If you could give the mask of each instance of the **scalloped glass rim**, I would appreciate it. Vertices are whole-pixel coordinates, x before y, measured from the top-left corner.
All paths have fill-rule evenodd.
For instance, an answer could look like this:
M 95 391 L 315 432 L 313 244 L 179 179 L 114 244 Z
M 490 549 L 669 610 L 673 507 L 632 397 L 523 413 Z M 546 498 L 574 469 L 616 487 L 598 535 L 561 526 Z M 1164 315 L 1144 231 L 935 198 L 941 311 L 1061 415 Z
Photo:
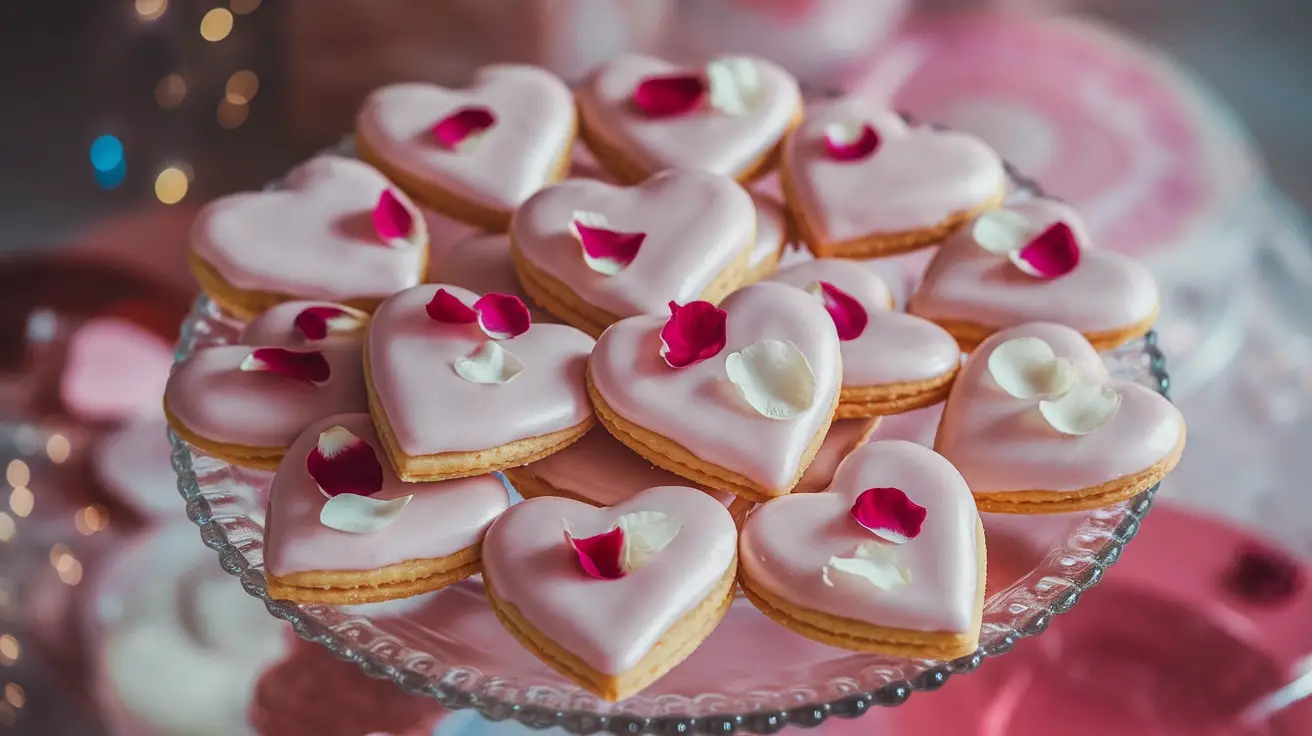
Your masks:
M 1094 512 L 1072 529 L 1066 543 L 1050 550 L 1041 564 L 1011 586 L 993 593 L 986 602 L 980 648 L 972 654 L 947 662 L 902 660 L 898 679 L 866 684 L 858 679 L 866 670 L 819 687 L 803 686 L 809 697 L 798 692 L 752 693 L 753 708 L 744 712 L 697 712 L 698 701 L 724 703 L 734 697 L 636 696 L 603 711 L 544 706 L 544 697 L 532 687 L 502 689 L 498 678 L 408 649 L 364 618 L 329 606 L 302 606 L 269 598 L 262 571 L 263 512 L 238 470 L 193 450 L 171 431 L 172 459 L 189 518 L 200 527 L 202 541 L 217 552 L 222 568 L 239 579 L 247 593 L 263 601 L 271 614 L 290 623 L 300 638 L 322 644 L 339 658 L 356 662 L 368 676 L 388 679 L 410 694 L 432 697 L 448 709 L 472 708 L 491 720 L 514 719 L 536 728 L 557 726 L 576 734 L 607 732 L 618 734 L 773 733 L 787 725 L 814 726 L 830 717 L 856 718 L 872 707 L 900 705 L 912 692 L 936 690 L 953 675 L 971 672 L 987 658 L 1005 654 L 1018 639 L 1043 633 L 1054 615 L 1070 610 L 1084 591 L 1097 584 L 1135 534 L 1152 504 L 1156 486 L 1127 502 Z M 1166 395 L 1170 384 L 1153 332 L 1104 356 L 1118 377 L 1138 381 Z M 224 318 L 205 296 L 199 297 L 183 326 L 175 358 L 181 361 L 199 347 L 234 340 L 238 326 Z M 1010 170 L 1014 195 L 1034 196 L 1039 188 Z M 208 480 L 215 473 L 226 475 L 221 482 L 199 482 L 198 468 Z M 553 699 L 576 704 L 579 699 L 557 694 Z M 350 155 L 350 145 L 341 145 L 332 152 Z

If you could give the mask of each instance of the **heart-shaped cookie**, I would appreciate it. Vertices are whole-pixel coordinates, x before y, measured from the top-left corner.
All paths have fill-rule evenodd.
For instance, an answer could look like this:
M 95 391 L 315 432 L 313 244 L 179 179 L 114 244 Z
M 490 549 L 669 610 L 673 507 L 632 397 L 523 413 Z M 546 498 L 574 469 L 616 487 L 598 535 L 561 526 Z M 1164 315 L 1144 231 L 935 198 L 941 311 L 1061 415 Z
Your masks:
M 475 233 L 450 245 L 435 262 L 430 265 L 428 282 L 450 284 L 479 294 L 494 293 L 514 294 L 527 301 L 530 297 L 523 291 L 512 265 L 510 239 L 507 234 Z M 557 322 L 555 318 L 544 310 L 530 304 L 533 323 Z
M 482 536 L 492 523 L 509 505 L 509 495 L 501 480 L 489 475 L 425 484 L 402 483 L 388 467 L 379 440 L 367 413 L 332 416 L 312 424 L 290 447 L 271 484 L 264 547 L 266 579 L 271 597 L 306 603 L 353 604 L 401 598 L 434 590 L 478 573 Z M 339 427 L 364 444 L 382 473 L 381 488 L 368 497 L 381 503 L 412 497 L 384 528 L 367 531 L 346 531 L 325 525 L 324 509 L 329 499 L 309 470 L 310 456 L 318 451 L 322 433 Z
M 1149 269 L 1123 254 L 1091 248 L 1088 233 L 1076 209 L 1052 199 L 1036 199 L 1007 205 L 1003 214 L 1019 215 L 1024 232 L 1018 234 L 1018 245 L 1060 224 L 1067 227 L 1078 253 L 1078 262 L 1066 274 L 1048 278 L 1028 274 L 1005 253 L 992 252 L 978 243 L 976 227 L 964 227 L 939 248 L 909 304 L 909 311 L 942 325 L 957 338 L 962 347 L 969 351 L 995 331 L 1038 320 L 1055 322 L 1077 329 L 1099 350 L 1111 349 L 1146 333 L 1155 321 L 1159 306 L 1159 291 Z
M 1132 497 L 1160 481 L 1176 465 L 1185 444 L 1185 424 L 1178 410 L 1161 395 L 1139 384 L 1109 379 L 1107 368 L 1087 340 L 1071 328 L 1051 323 L 1032 323 L 998 332 L 979 346 L 961 370 L 946 403 L 934 447 L 962 472 L 982 511 L 1010 513 L 1057 513 L 1105 506 Z M 1050 392 L 1017 399 L 1012 393 L 1035 393 L 1004 389 L 997 376 L 1007 379 L 1003 360 L 990 361 L 996 348 L 1026 338 L 1047 344 L 1049 351 L 1024 372 L 1029 377 L 1053 376 L 1057 384 Z M 1062 388 L 1076 377 L 1106 390 L 1105 395 L 1091 390 L 1084 407 L 1074 407 L 1086 416 L 1097 416 L 1102 424 L 1081 435 L 1060 431 L 1061 419 L 1053 413 Z M 1073 379 L 1060 381 L 1060 374 L 1069 374 Z
M 360 357 L 367 316 L 326 302 L 285 302 L 263 314 L 243 330 L 242 344 L 203 347 L 174 369 L 164 389 L 164 412 L 170 426 L 177 435 L 204 452 L 235 465 L 266 470 L 274 470 L 288 447 L 308 425 L 325 416 L 366 411 L 367 402 Z M 248 361 L 259 348 L 272 348 L 320 354 L 329 372 L 325 381 L 313 381 L 267 370 L 251 370 Z M 301 314 L 338 314 L 338 320 L 311 339 L 297 325 L 306 323 Z
M 925 319 L 891 310 L 892 296 L 884 281 L 870 268 L 860 262 L 837 259 L 824 259 L 793 266 L 775 274 L 770 279 L 808 291 L 822 301 L 839 327 L 843 363 L 843 383 L 837 418 L 867 417 L 902 413 L 944 400 L 960 365 L 960 351 L 952 336 L 941 327 Z
M 518 65 L 493 65 L 479 70 L 471 88 L 451 89 L 420 83 L 395 84 L 375 90 L 364 103 L 356 119 L 356 144 L 362 158 L 383 170 L 424 206 L 489 231 L 504 231 L 514 210 L 538 189 L 562 178 L 568 170 L 576 126 L 571 93 L 561 80 L 541 68 Z
M 747 182 L 774 168 L 779 141 L 802 119 L 802 100 L 796 80 L 781 67 L 757 57 L 738 57 L 717 60 L 703 69 L 684 67 L 657 58 L 631 54 L 613 58 L 595 69 L 576 91 L 582 136 L 603 167 L 623 182 L 636 183 L 667 168 L 698 168 Z M 657 110 L 642 104 L 642 84 L 652 81 L 672 86 L 678 95 L 680 79 L 690 97 L 681 110 Z M 718 79 L 726 79 L 726 85 L 741 91 L 742 108 L 730 110 L 716 103 L 716 94 L 709 88 Z
M 828 488 L 840 463 L 853 451 L 870 440 L 883 420 L 879 417 L 858 419 L 835 419 L 831 424 L 823 443 L 792 493 L 812 493 L 822 491 Z
M 741 584 L 750 601 L 769 617 L 804 636 L 841 648 L 915 658 L 948 659 L 971 653 L 978 645 L 985 585 L 985 547 L 980 519 L 965 481 L 947 460 L 925 447 L 901 440 L 885 440 L 861 446 L 842 462 L 829 490 L 813 494 L 797 494 L 771 501 L 755 510 L 745 523 L 740 540 Z
M 531 499 L 511 508 L 489 530 L 483 546 L 484 581 L 490 602 L 502 622 L 521 643 L 568 678 L 604 698 L 616 701 L 644 688 L 688 656 L 719 622 L 732 602 L 736 567 L 736 528 L 728 511 L 710 495 L 687 487 L 665 486 L 648 489 L 613 508 L 598 508 L 570 499 L 547 497 Z M 583 563 L 584 541 L 622 529 L 622 551 L 647 538 L 639 524 L 656 521 L 665 532 L 640 560 L 600 577 L 595 568 L 590 575 Z M 566 530 L 581 544 L 577 553 L 565 536 Z
M 790 212 L 806 245 L 818 256 L 877 257 L 914 250 L 940 242 L 976 214 L 999 205 L 1006 191 L 1006 176 L 1000 157 L 981 141 L 966 134 L 907 124 L 896 114 L 878 106 L 876 101 L 852 97 L 809 107 L 806 121 L 788 138 L 782 149 L 781 180 Z
M 676 368 L 662 348 L 667 319 L 654 316 L 633 317 L 615 324 L 602 335 L 588 363 L 589 390 L 599 417 L 610 433 L 651 462 L 697 483 L 758 502 L 790 492 L 823 442 L 837 403 L 843 368 L 835 326 L 819 300 L 791 286 L 762 282 L 740 289 L 724 302 L 724 343 L 701 360 Z M 790 409 L 773 416 L 762 412 L 762 404 L 744 374 L 757 377 L 777 394 L 775 408 Z M 759 362 L 760 350 L 770 354 Z
M 416 482 L 477 475 L 531 462 L 576 441 L 595 423 L 584 385 L 586 362 L 594 343 L 589 336 L 565 325 L 535 324 L 520 335 L 506 339 L 492 339 L 475 323 L 445 323 L 430 316 L 429 306 L 440 290 L 468 307 L 478 301 L 480 295 L 451 285 L 423 285 L 397 294 L 380 306 L 370 327 L 365 348 L 365 367 L 370 409 L 392 464 L 403 481 Z
M 191 230 L 189 260 L 193 273 L 203 290 L 225 311 L 247 320 L 284 301 L 307 299 L 331 301 L 372 312 L 380 301 L 395 292 L 422 282 L 428 255 L 427 233 L 422 218 L 413 214 L 410 232 L 391 241 L 381 237 L 371 219 L 385 192 L 392 194 L 399 208 L 417 212 L 382 174 L 361 161 L 324 155 L 292 169 L 280 190 L 230 195 L 213 201 L 200 211 Z
M 634 187 L 620 187 L 598 181 L 569 180 L 540 191 L 520 208 L 511 225 L 512 255 L 520 281 L 536 303 L 562 320 L 595 336 L 619 319 L 640 314 L 665 314 L 669 301 L 720 301 L 745 280 L 754 241 L 755 207 L 750 195 L 730 178 L 695 170 L 669 170 Z M 590 215 L 604 219 L 606 232 L 640 242 L 624 266 L 609 269 L 589 258 L 578 228 Z
M 755 242 L 748 266 L 747 282 L 754 282 L 765 278 L 775 271 L 788 240 L 788 223 L 786 213 L 781 203 L 772 197 L 753 191 L 752 196 L 756 209 L 756 229 Z

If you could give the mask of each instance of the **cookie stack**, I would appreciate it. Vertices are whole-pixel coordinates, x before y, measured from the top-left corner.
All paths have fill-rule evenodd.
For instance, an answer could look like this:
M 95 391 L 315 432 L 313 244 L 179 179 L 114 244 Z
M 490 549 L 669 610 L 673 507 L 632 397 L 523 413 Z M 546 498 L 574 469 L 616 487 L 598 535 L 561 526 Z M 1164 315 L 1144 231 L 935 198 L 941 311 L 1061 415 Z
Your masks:
M 984 539 L 977 510 L 1043 514 L 1115 504 L 1150 487 L 1173 467 L 1184 445 L 1184 423 L 1168 401 L 1144 387 L 1112 380 L 1097 353 L 1147 333 L 1158 311 L 1154 282 L 1132 261 L 1093 248 L 1075 210 L 1042 198 L 1005 205 L 1009 181 L 999 157 L 974 137 L 913 124 L 863 98 L 804 105 L 795 80 L 766 60 L 730 56 L 696 69 L 629 55 L 603 64 L 575 91 L 539 68 L 488 67 L 467 90 L 406 83 L 375 91 L 359 112 L 355 140 L 361 160 L 324 156 L 298 167 L 279 190 L 224 197 L 203 210 L 192 233 L 191 264 L 204 290 L 222 310 L 250 322 L 238 344 L 202 349 L 175 369 L 164 399 L 172 429 L 200 451 L 236 465 L 274 470 L 263 557 L 270 594 L 301 603 L 348 604 L 423 594 L 481 572 L 490 606 L 520 642 L 571 680 L 609 700 L 636 693 L 681 661 L 718 625 L 739 587 L 764 614 L 809 638 L 853 650 L 922 658 L 955 658 L 977 648 L 984 589 Z M 867 442 L 879 418 L 947 401 L 934 450 L 900 441 Z M 892 295 L 870 259 L 939 247 L 906 313 L 894 311 Z M 483 231 L 458 244 L 428 242 L 445 219 Z M 787 242 L 814 255 L 776 271 Z M 777 172 L 781 203 L 754 183 Z M 529 500 L 512 506 L 500 473 Z

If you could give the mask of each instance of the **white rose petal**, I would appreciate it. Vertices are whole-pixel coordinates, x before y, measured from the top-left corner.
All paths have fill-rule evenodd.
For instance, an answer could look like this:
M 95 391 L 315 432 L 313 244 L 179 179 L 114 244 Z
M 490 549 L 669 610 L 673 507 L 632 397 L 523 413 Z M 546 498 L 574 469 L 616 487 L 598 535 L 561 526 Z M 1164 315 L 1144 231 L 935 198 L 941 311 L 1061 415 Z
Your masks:
M 454 362 L 453 366 L 457 374 L 467 381 L 480 384 L 504 384 L 512 380 L 522 372 L 524 367 L 519 358 L 496 342 L 488 340 L 473 353 Z
M 973 223 L 971 234 L 974 241 L 982 248 L 994 254 L 1005 255 L 1017 251 L 1027 244 L 1033 236 L 1033 224 L 1024 216 L 1011 210 L 995 210 L 978 216 Z
M 346 493 L 329 498 L 321 510 L 320 521 L 323 525 L 339 531 L 356 534 L 368 534 L 377 532 L 385 528 L 398 518 L 413 497 L 413 494 L 390 500 L 382 500 L 360 495 Z
M 1022 399 L 1062 396 L 1079 380 L 1079 371 L 1072 361 L 1057 357 L 1049 344 L 1037 337 L 1021 337 L 1004 342 L 993 349 L 988 358 L 987 366 L 991 376 L 1000 388 L 1013 397 Z
M 791 419 L 810 409 L 815 403 L 818 390 L 815 376 L 806 358 L 792 342 L 773 339 L 764 339 L 726 356 L 725 363 L 726 374 L 744 400 L 761 415 L 774 419 Z
M 1050 426 L 1063 434 L 1072 435 L 1085 435 L 1093 432 L 1106 424 L 1118 411 L 1122 401 L 1121 394 L 1100 380 L 1089 378 L 1083 378 L 1057 399 L 1039 401 L 1039 411 Z
M 829 587 L 838 587 L 856 582 L 883 590 L 895 589 L 911 582 L 911 572 L 901 563 L 894 546 L 878 542 L 867 542 L 860 545 L 851 558 L 832 557 L 822 570 L 823 582 Z
M 626 514 L 620 517 L 617 524 L 624 531 L 624 542 L 621 561 L 622 569 L 627 573 L 639 568 L 653 555 L 665 548 L 677 535 L 681 530 L 682 524 L 670 515 L 657 511 L 643 511 Z
M 706 66 L 710 107 L 730 115 L 743 115 L 749 112 L 759 100 L 761 93 L 761 81 L 759 72 L 754 62 L 750 58 L 729 56 L 717 59 Z

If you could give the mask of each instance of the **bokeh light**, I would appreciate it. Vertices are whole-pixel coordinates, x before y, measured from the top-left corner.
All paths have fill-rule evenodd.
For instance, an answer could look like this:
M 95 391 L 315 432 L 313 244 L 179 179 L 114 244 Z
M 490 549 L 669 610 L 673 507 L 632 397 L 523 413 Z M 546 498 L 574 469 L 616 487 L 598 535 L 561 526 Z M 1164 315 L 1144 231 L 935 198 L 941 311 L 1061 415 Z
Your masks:
M 25 703 L 25 692 L 21 686 L 16 683 L 11 682 L 4 685 L 4 700 L 15 708 L 22 708 Z
M 136 13 L 141 20 L 146 21 L 153 21 L 163 16 L 168 7 L 168 0 L 135 0 L 134 7 Z
M 234 20 L 233 13 L 225 8 L 213 8 L 205 14 L 201 21 L 200 28 L 201 35 L 206 41 L 217 42 L 226 38 L 232 31 Z
M 176 107 L 184 101 L 187 93 L 187 83 L 181 75 L 175 73 L 164 76 L 157 84 L 155 90 L 155 96 L 158 106 L 167 109 Z
M 122 142 L 115 136 L 107 134 L 99 137 L 93 141 L 90 150 L 90 160 L 95 173 L 95 179 L 100 186 L 106 189 L 113 189 L 123 182 L 126 176 L 126 161 L 124 148 Z
M 21 518 L 27 517 L 33 509 L 34 505 L 34 495 L 31 490 L 25 487 L 17 487 L 12 490 L 10 495 L 9 502 L 10 510 L 17 516 Z
M 20 487 L 28 485 L 31 479 L 31 472 L 27 463 L 19 459 L 12 459 L 6 469 L 6 482 L 13 487 Z
M 158 200 L 162 203 L 171 205 L 180 202 L 186 195 L 189 188 L 189 182 L 186 173 L 180 168 L 176 166 L 171 166 L 161 171 L 157 176 L 155 182 L 155 193 Z
M 109 523 L 109 512 L 103 505 L 95 504 L 80 509 L 75 515 L 74 526 L 80 535 L 89 536 L 108 527 Z
M 251 13 L 258 9 L 261 4 L 261 0 L 230 0 L 229 6 L 234 14 L 241 15 L 246 15 Z
M 259 89 L 259 78 L 252 70 L 243 69 L 232 74 L 227 81 L 225 89 L 225 97 L 227 101 L 237 105 L 249 104 L 255 97 Z
M 46 454 L 51 461 L 56 464 L 61 464 L 67 460 L 71 454 L 71 445 L 69 439 L 65 436 L 59 433 L 55 433 L 50 436 L 46 444 Z
M 7 542 L 11 540 L 16 530 L 15 520 L 6 513 L 0 512 L 0 542 Z
M 217 117 L 218 121 L 221 126 L 226 129 L 235 129 L 244 123 L 249 115 L 249 109 L 247 105 L 234 103 L 227 99 L 223 99 L 218 106 Z
M 9 634 L 0 635 L 0 665 L 11 665 L 15 663 L 19 660 L 21 653 L 21 649 L 18 640 L 13 636 Z

